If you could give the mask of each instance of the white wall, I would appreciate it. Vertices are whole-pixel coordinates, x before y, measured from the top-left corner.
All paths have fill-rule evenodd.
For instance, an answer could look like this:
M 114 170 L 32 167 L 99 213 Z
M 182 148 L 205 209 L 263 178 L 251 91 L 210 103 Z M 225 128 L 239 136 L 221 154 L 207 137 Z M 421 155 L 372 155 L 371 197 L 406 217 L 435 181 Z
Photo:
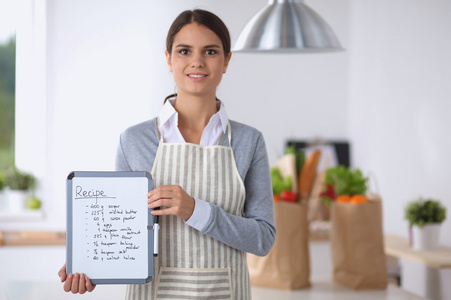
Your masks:
M 349 46 L 351 61 L 350 99 L 348 108 L 349 134 L 352 142 L 354 163 L 366 171 L 372 171 L 377 179 L 380 192 L 384 199 L 384 223 L 386 232 L 407 236 L 407 224 L 403 216 L 405 204 L 418 196 L 439 198 L 448 208 L 448 218 L 443 225 L 440 238 L 441 245 L 451 246 L 451 198 L 449 190 L 449 182 L 451 178 L 451 141 L 449 131 L 451 127 L 451 55 L 451 2 L 438 0 L 424 1 L 419 0 L 389 1 L 372 0 L 364 1 L 352 1 L 351 41 Z

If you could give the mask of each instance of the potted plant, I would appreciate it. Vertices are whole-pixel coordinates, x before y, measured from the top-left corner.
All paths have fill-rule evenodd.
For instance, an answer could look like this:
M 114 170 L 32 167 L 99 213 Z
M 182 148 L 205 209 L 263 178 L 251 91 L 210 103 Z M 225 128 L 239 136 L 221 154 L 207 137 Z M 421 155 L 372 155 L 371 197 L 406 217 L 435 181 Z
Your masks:
M 446 208 L 437 200 L 419 198 L 408 203 L 405 209 L 405 219 L 409 222 L 410 228 L 410 243 L 414 250 L 428 250 L 438 248 L 439 233 L 440 225 L 446 218 Z
M 32 174 L 26 173 L 21 171 L 16 168 L 12 168 L 6 172 L 6 177 L 7 195 L 6 197 L 9 202 L 9 207 L 11 211 L 19 211 L 24 209 L 27 198 L 29 197 L 31 192 L 34 188 L 36 184 L 36 178 Z

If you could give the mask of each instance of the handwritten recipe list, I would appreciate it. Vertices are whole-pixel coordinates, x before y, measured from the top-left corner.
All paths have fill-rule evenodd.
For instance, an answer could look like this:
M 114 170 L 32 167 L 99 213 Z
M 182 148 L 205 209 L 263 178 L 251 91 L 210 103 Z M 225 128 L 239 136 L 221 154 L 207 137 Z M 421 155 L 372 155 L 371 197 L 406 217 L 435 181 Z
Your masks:
M 128 278 L 145 277 L 149 271 L 141 266 L 147 265 L 149 254 L 148 250 L 149 236 L 147 229 L 149 212 L 147 206 L 147 198 L 143 185 L 147 188 L 147 180 L 143 178 L 111 178 L 107 181 L 94 178 L 80 178 L 74 178 L 73 187 L 73 241 L 78 241 L 73 243 L 73 272 L 82 272 L 93 278 Z M 143 270 L 137 274 L 136 268 Z M 122 188 L 127 185 L 127 189 Z

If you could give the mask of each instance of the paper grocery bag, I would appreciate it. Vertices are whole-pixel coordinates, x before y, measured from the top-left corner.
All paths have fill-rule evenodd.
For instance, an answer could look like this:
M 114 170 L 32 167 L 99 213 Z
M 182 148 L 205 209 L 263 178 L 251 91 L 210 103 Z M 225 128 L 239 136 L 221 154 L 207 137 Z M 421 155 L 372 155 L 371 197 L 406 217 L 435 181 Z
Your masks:
M 280 201 L 275 203 L 275 223 L 277 232 L 275 244 L 269 254 L 264 257 L 260 257 L 250 254 L 247 257 L 251 282 L 252 285 L 281 289 L 293 290 L 310 286 L 310 270 L 309 247 L 308 225 L 307 218 L 307 207 L 298 203 L 291 203 Z
M 333 266 L 333 280 L 338 283 L 356 290 L 365 289 L 385 289 L 387 285 L 386 256 L 384 250 L 384 241 L 382 225 L 382 207 L 380 197 L 370 197 L 370 202 L 362 204 L 338 203 L 332 203 L 331 228 L 331 251 Z

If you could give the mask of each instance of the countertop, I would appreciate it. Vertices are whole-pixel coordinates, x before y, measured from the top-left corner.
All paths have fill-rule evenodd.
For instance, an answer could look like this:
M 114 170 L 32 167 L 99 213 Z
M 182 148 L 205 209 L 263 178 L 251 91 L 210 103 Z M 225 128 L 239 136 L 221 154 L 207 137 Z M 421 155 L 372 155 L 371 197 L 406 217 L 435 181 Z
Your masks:
M 253 299 L 262 300 L 289 300 L 300 299 L 307 300 L 311 299 L 320 300 L 359 300 L 363 299 L 368 300 L 418 300 L 425 299 L 409 293 L 391 284 L 384 290 L 357 291 L 351 290 L 337 284 L 331 283 L 329 275 L 317 276 L 312 278 L 312 287 L 294 291 L 289 291 L 258 287 L 252 287 L 252 293 Z M 69 299 L 73 299 L 73 294 L 63 292 L 61 283 L 57 281 L 6 281 L 6 293 L 9 300 L 21 300 L 25 299 L 30 300 L 49 300 L 56 299 L 60 300 Z M 120 299 L 124 299 L 125 290 L 125 286 L 121 285 L 106 285 L 99 286 L 91 293 L 84 294 L 80 299 L 107 299 L 111 300 Z

